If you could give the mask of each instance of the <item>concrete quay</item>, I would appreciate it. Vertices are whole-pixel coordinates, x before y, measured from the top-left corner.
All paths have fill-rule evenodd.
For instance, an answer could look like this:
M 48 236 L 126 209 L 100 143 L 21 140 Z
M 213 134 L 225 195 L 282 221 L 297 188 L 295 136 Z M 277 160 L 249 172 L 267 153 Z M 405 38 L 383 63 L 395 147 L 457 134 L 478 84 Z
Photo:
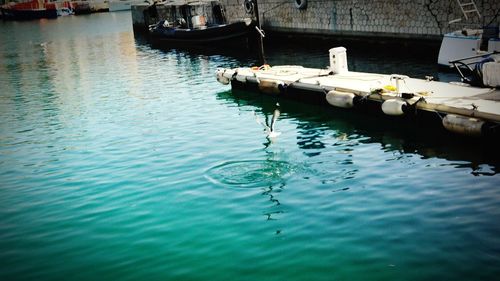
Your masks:
M 299 9 L 293 0 L 258 0 L 259 17 L 262 27 L 266 32 L 300 36 L 309 35 L 327 37 L 358 37 L 409 39 L 440 41 L 443 34 L 468 26 L 500 25 L 500 2 L 495 0 L 487 0 L 475 1 L 481 18 L 469 16 L 466 20 L 456 0 L 427 0 L 307 0 L 307 5 L 305 9 Z M 132 14 L 134 30 L 141 32 L 146 31 L 146 26 L 162 18 L 162 4 L 157 4 L 158 16 L 154 17 L 145 16 L 144 10 L 147 9 L 147 4 L 140 4 L 132 7 Z M 225 14 L 229 22 L 250 16 L 245 9 L 245 0 L 219 0 L 225 9 Z M 462 20 L 452 22 L 458 19 Z
M 259 16 L 263 29 L 271 32 L 288 33 L 294 35 L 317 35 L 329 37 L 342 36 L 400 38 L 416 39 L 441 40 L 443 34 L 459 29 L 467 25 L 475 25 L 479 26 L 491 24 L 500 25 L 500 1 L 490 0 L 475 1 L 482 18 L 470 17 L 466 20 L 456 0 L 421 0 L 417 1 L 413 0 L 307 0 L 307 8 L 298 10 L 293 0 L 258 0 Z M 226 15 L 230 20 L 245 16 L 244 0 L 221 0 L 226 9 Z M 456 19 L 462 20 L 450 24 L 449 22 Z

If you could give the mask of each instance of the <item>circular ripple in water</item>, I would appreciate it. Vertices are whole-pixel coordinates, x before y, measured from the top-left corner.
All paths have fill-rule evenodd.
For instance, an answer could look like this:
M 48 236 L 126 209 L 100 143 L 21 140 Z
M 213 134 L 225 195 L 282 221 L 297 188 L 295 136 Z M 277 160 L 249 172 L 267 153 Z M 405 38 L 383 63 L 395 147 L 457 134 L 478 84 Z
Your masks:
M 215 183 L 227 186 L 247 188 L 254 187 L 269 186 L 280 182 L 292 172 L 292 166 L 288 162 L 271 160 L 248 160 L 246 161 L 231 161 L 212 167 L 207 171 L 206 176 Z

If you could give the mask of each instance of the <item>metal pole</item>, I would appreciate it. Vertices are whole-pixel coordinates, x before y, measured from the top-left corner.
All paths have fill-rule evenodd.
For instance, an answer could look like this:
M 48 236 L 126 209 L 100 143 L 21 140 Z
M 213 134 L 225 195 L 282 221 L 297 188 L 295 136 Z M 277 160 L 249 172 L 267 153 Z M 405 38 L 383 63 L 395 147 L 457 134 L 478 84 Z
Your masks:
M 267 63 L 266 62 L 265 55 L 264 51 L 263 38 L 262 34 L 259 32 L 257 40 L 259 60 L 262 65 Z M 254 11 L 256 20 L 256 24 L 259 29 L 261 28 L 261 26 L 259 18 L 259 13 L 257 0 L 253 0 L 254 2 Z

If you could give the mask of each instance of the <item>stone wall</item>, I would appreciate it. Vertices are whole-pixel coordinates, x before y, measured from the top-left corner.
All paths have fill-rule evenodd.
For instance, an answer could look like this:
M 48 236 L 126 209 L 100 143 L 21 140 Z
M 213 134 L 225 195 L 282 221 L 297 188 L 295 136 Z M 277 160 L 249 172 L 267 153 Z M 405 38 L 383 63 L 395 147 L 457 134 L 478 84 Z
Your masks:
M 315 34 L 329 36 L 341 35 L 352 36 L 387 37 L 425 39 L 440 39 L 442 34 L 461 28 L 466 24 L 473 24 L 480 26 L 493 22 L 497 26 L 500 22 L 500 15 L 497 15 L 500 9 L 500 0 L 474 0 L 483 19 L 472 17 L 466 20 L 463 15 L 456 0 L 308 0 L 306 9 L 300 10 L 295 7 L 295 0 L 258 0 L 258 4 L 260 20 L 264 30 L 283 32 L 294 34 Z M 244 0 L 221 0 L 226 9 L 226 15 L 229 20 L 234 20 L 245 16 Z M 459 22 L 450 24 L 449 21 L 461 18 Z M 464 0 L 461 2 L 468 2 L 471 0 Z

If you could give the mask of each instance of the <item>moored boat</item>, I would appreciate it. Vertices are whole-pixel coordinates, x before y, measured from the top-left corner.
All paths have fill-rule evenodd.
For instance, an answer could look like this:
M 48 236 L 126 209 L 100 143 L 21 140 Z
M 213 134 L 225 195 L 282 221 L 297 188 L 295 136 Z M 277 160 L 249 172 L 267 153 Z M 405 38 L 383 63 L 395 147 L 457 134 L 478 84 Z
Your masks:
M 60 2 L 52 2 L 57 5 L 57 10 L 58 16 L 65 16 L 74 15 L 74 11 L 72 3 L 69 1 L 64 1 Z
M 149 26 L 149 34 L 153 44 L 159 44 L 166 47 L 183 46 L 214 46 L 222 44 L 226 45 L 239 45 L 243 44 L 247 45 L 251 36 L 256 35 L 255 22 L 252 18 L 246 18 L 232 22 L 227 22 L 225 15 L 224 9 L 218 1 L 208 1 L 171 1 L 160 4 L 154 4 L 146 10 L 149 18 L 162 17 L 157 23 Z
M 498 14 L 488 21 L 490 22 L 485 25 L 486 19 L 481 14 L 474 0 L 463 1 L 457 0 L 456 3 L 462 12 L 462 16 L 448 22 L 449 26 L 456 25 L 460 26 L 457 30 L 444 34 L 441 44 L 438 56 L 438 65 L 442 67 L 453 67 L 453 61 L 460 61 L 465 64 L 470 66 L 487 59 L 489 55 L 496 52 L 500 52 L 500 38 L 498 22 L 494 21 Z
M 90 8 L 90 3 L 86 1 L 74 1 L 72 2 L 71 2 L 73 9 L 75 15 L 81 15 L 88 14 L 92 13 L 91 6 Z
M 498 27 L 486 27 L 481 29 L 464 29 L 449 33 L 444 35 L 441 44 L 438 57 L 438 64 L 441 66 L 448 67 L 452 66 L 451 61 L 461 60 L 465 63 L 471 65 L 481 61 L 495 52 L 500 52 L 500 40 Z
M 207 45 L 228 43 L 229 44 L 237 44 L 247 39 L 248 35 L 252 30 L 252 20 L 234 22 L 229 24 L 216 24 L 189 28 L 182 23 L 171 24 L 165 20 L 150 28 L 151 39 L 156 43 L 175 46 L 180 45 Z
M 64 8 L 57 9 L 57 12 L 58 16 L 66 16 L 73 15 L 74 13 L 73 9 L 66 7 L 62 7 Z
M 32 0 L 28 2 L 15 3 L 11 2 L 0 7 L 0 10 L 2 15 L 2 19 L 7 20 L 29 20 L 46 18 L 47 19 L 53 19 L 58 17 L 56 5 L 52 3 L 45 3 L 40 0 Z

